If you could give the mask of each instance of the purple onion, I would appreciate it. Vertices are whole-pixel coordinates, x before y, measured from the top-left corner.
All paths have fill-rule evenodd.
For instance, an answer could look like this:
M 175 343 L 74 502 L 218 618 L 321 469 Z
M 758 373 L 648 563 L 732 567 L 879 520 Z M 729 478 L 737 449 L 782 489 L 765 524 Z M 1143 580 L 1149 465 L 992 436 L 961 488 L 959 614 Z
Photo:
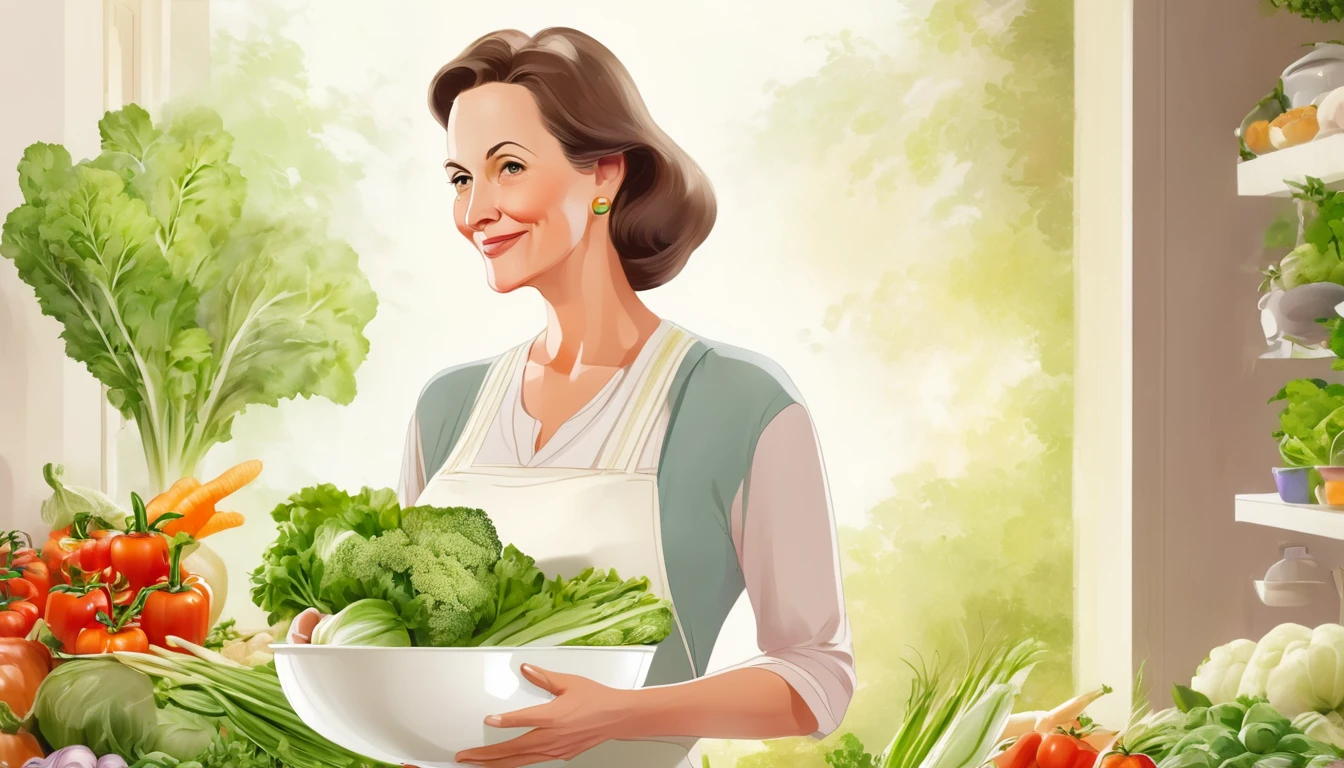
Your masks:
M 128 764 L 125 759 L 117 755 L 108 755 L 98 758 L 88 747 L 77 745 L 63 748 L 56 751 L 44 758 L 32 758 L 25 763 L 22 768 L 127 768 Z

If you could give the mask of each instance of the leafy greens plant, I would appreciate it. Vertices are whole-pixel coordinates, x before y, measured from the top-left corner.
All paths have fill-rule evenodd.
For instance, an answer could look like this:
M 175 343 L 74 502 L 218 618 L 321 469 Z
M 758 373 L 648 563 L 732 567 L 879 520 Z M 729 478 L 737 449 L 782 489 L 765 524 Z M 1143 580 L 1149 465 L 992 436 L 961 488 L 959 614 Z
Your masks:
M 1273 7 L 1286 10 L 1309 20 L 1327 22 L 1344 20 L 1344 0 L 1271 0 Z
M 17 170 L 24 204 L 10 212 L 4 223 L 0 254 L 16 263 L 20 277 L 33 288 L 44 313 L 62 322 L 67 355 L 83 364 L 107 388 L 108 401 L 139 428 L 154 493 L 191 474 L 213 445 L 230 440 L 233 420 L 250 405 L 274 406 L 286 398 L 321 396 L 345 405 L 356 395 L 355 373 L 370 348 L 363 332 L 376 313 L 378 302 L 351 246 L 326 235 L 324 224 L 292 216 L 281 217 L 247 204 L 247 180 L 230 160 L 232 138 L 215 112 L 201 108 L 184 110 L 157 127 L 143 108 L 131 105 L 100 120 L 101 154 L 76 164 L 61 145 L 37 143 L 27 148 Z

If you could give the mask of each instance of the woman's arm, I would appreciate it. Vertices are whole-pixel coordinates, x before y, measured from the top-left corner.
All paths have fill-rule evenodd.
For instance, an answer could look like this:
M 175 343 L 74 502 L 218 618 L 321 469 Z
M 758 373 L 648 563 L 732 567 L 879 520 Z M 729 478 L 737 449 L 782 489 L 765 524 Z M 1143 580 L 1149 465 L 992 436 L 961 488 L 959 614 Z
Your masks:
M 422 437 L 420 430 L 418 415 L 413 411 L 405 442 L 402 465 L 397 489 L 400 502 L 403 507 L 413 506 L 423 491 L 426 484 Z
M 839 725 L 855 688 L 852 645 L 842 589 L 836 533 L 823 464 L 810 415 L 802 405 L 794 404 L 780 412 L 763 431 L 754 456 L 750 475 L 732 505 L 733 536 L 756 620 L 758 645 L 762 655 L 734 668 L 687 683 L 632 691 L 630 706 L 647 735 L 761 739 L 803 735 L 825 736 Z
M 524 666 L 524 677 L 556 697 L 544 704 L 487 718 L 489 727 L 533 729 L 511 740 L 459 753 L 457 761 L 499 768 L 513 768 L 554 759 L 568 760 L 607 740 L 659 740 L 679 737 L 765 739 L 805 735 L 824 736 L 839 726 L 855 687 L 853 653 L 841 586 L 836 535 L 821 457 L 809 415 L 800 404 L 784 409 L 762 432 L 749 475 L 732 506 L 733 535 L 756 621 L 762 655 L 735 667 L 686 683 L 629 690 L 612 689 L 588 679 Z

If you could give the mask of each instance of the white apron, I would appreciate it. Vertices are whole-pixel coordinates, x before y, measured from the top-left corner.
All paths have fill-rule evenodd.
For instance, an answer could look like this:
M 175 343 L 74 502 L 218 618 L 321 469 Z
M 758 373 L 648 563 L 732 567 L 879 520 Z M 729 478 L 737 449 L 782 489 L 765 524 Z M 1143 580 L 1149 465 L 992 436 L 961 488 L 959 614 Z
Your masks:
M 495 361 L 485 378 L 469 420 L 445 464 L 430 481 L 415 504 L 441 507 L 464 506 L 486 510 L 496 525 L 501 541 L 534 558 L 546 577 L 571 577 L 588 567 L 613 568 L 624 578 L 646 576 L 657 596 L 670 599 L 661 545 L 656 475 L 635 471 L 644 448 L 650 439 L 678 368 L 696 340 L 674 326 L 660 340 L 604 446 L 596 468 L 578 469 L 482 465 L 476 460 L 488 430 L 501 409 L 513 373 L 528 353 L 532 342 L 516 347 Z M 689 768 L 694 738 L 651 742 L 609 741 L 566 763 L 550 762 L 540 765 L 592 768 Z

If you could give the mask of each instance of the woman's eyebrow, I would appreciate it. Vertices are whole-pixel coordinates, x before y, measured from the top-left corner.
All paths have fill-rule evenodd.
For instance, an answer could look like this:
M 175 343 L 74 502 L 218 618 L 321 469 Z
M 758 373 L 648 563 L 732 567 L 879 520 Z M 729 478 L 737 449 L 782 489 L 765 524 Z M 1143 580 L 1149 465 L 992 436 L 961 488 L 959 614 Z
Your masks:
M 445 160 L 444 165 L 445 171 L 449 168 L 456 168 L 463 171 L 463 172 L 467 172 L 467 169 L 463 166 L 451 160 Z
M 486 159 L 490 159 L 496 152 L 504 146 L 511 144 L 531 153 L 527 148 L 517 142 L 506 140 L 494 145 L 486 154 Z
M 515 141 L 506 140 L 498 143 L 489 149 L 486 154 L 486 160 L 490 159 L 503 147 L 507 145 L 514 145 L 525 151 L 531 152 L 527 148 Z M 445 170 L 450 167 L 455 167 L 466 172 L 466 168 L 455 161 L 447 160 L 444 163 Z

